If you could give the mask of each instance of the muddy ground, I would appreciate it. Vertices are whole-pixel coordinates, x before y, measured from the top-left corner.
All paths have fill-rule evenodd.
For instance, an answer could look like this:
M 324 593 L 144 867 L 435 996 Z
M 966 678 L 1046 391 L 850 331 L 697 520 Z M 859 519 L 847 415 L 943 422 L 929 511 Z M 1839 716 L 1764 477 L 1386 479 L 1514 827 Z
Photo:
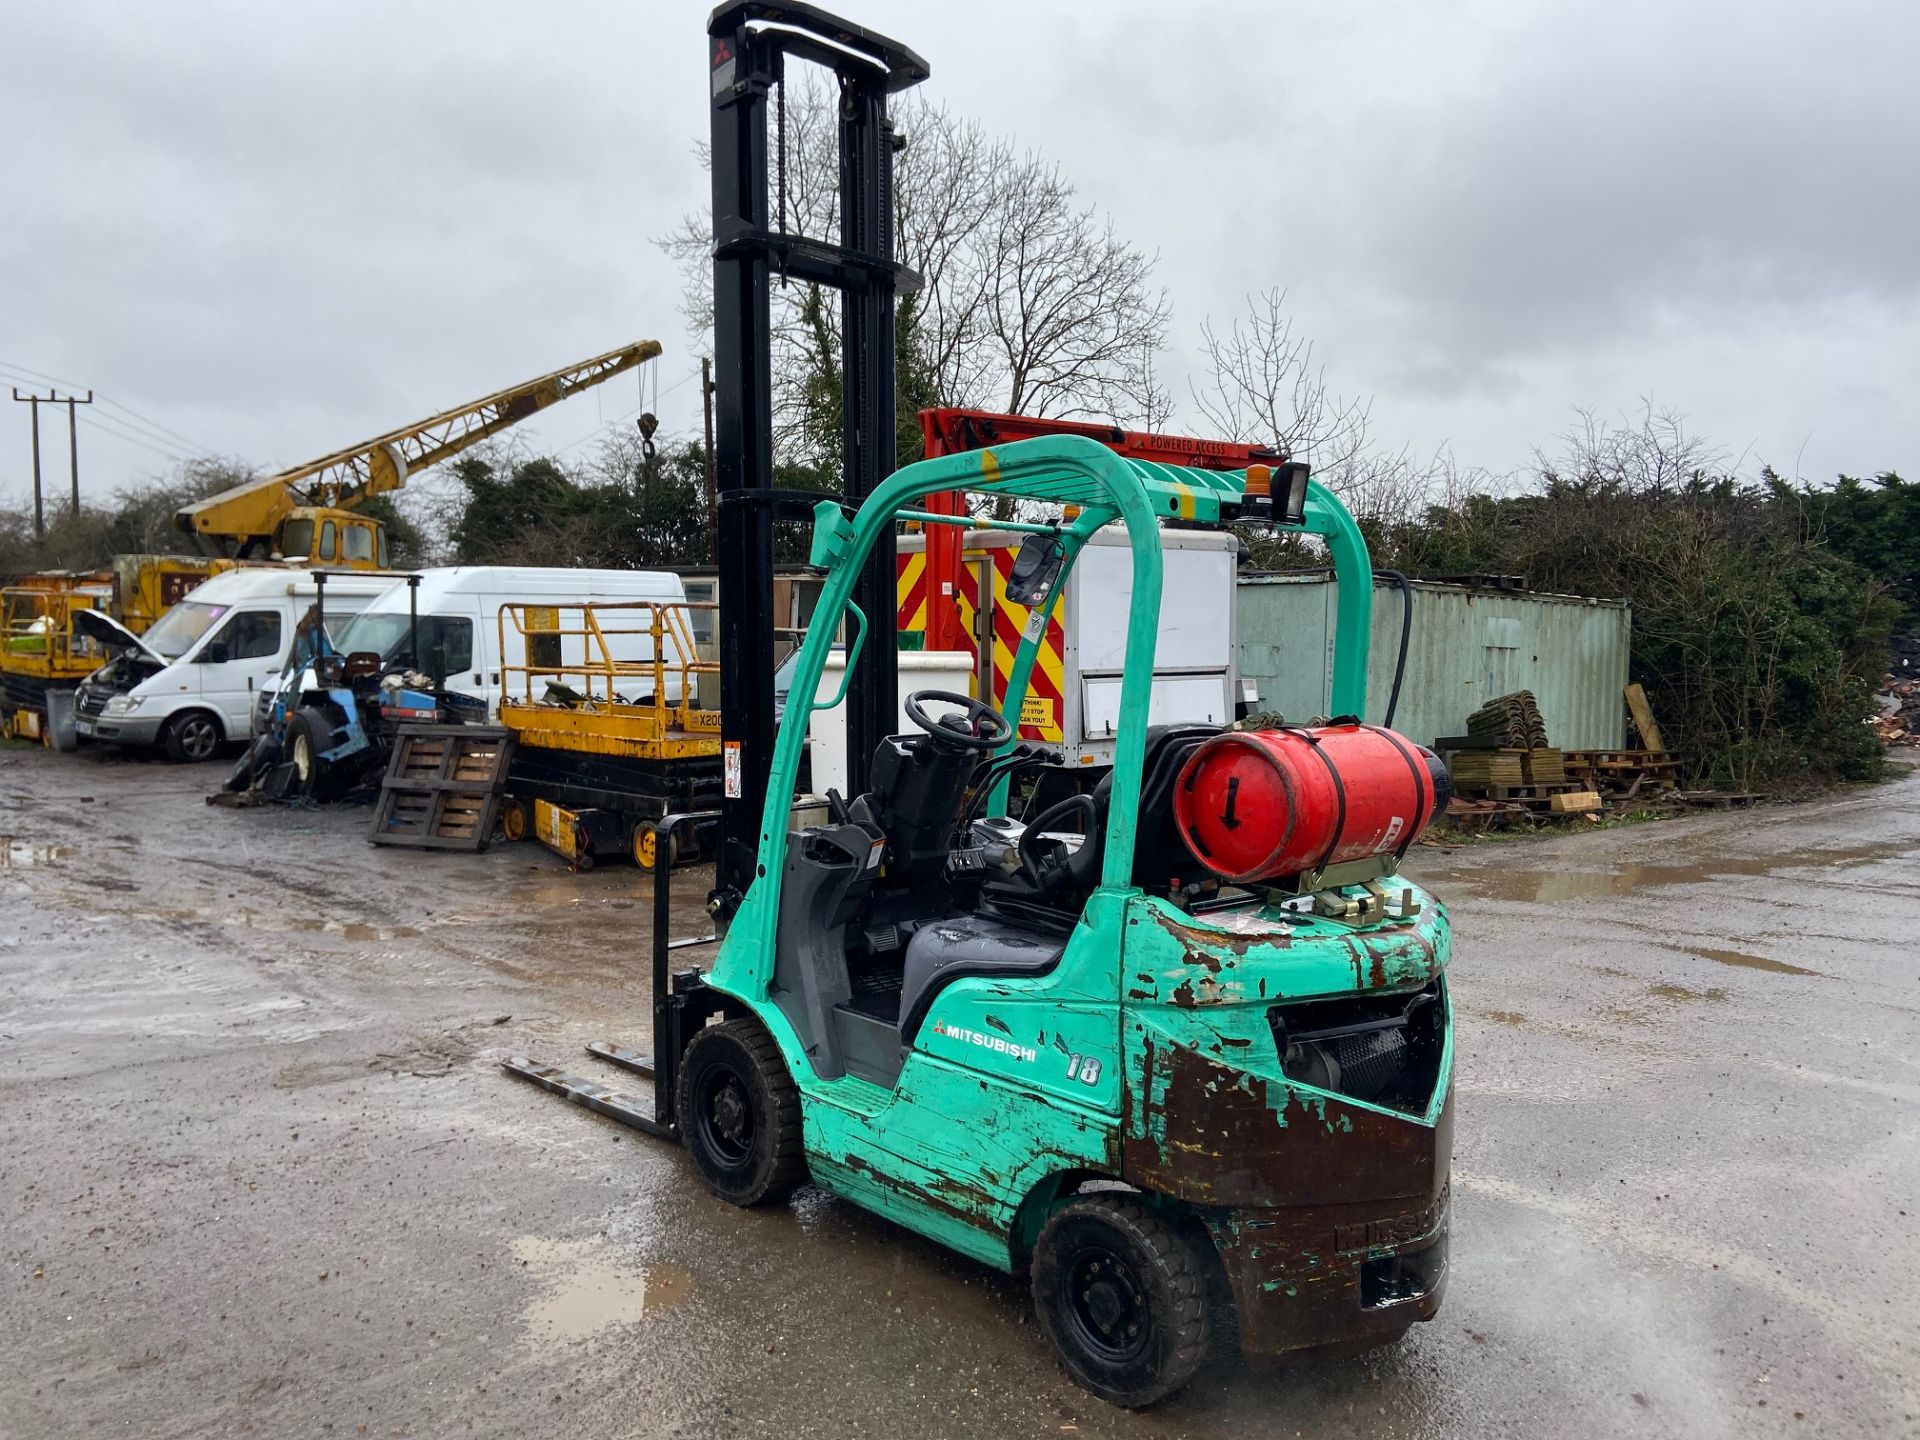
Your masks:
M 774 1213 L 739 1213 L 709 1198 L 675 1152 L 505 1077 L 496 1060 L 520 1050 L 587 1070 L 585 1040 L 646 1041 L 646 881 L 625 866 L 578 877 L 530 845 L 473 857 L 378 851 L 364 843 L 365 811 L 208 811 L 216 770 L 8 749 L 0 764 L 0 1432 L 32 1440 L 228 1436 L 1261 1436 L 1913 1435 L 1920 1426 L 1920 776 L 1812 804 L 1418 856 L 1417 874 L 1453 907 L 1459 1095 L 1452 1286 L 1442 1314 L 1389 1353 L 1250 1371 L 1216 1369 L 1159 1412 L 1112 1412 L 1068 1383 L 1039 1343 L 1023 1288 L 813 1190 Z

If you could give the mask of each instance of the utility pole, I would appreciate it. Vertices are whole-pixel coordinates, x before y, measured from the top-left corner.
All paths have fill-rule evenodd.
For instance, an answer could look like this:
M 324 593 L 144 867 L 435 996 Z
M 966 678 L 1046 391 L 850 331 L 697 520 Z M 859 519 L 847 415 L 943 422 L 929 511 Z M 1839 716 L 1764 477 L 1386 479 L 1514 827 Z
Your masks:
M 18 387 L 13 387 L 12 398 L 17 402 L 30 403 L 31 419 L 35 533 L 36 539 L 43 539 L 45 532 L 38 412 L 38 406 L 42 403 L 65 405 L 69 411 L 71 502 L 73 512 L 78 512 L 80 501 L 77 455 L 77 434 L 76 407 L 80 404 L 92 404 L 95 397 L 90 389 L 84 398 L 75 395 L 61 396 L 56 389 L 43 397 L 34 392 L 23 395 Z
M 71 511 L 77 517 L 80 507 L 80 494 L 77 455 L 77 437 L 76 408 L 78 404 L 93 404 L 93 393 L 90 389 L 84 399 L 70 396 L 56 403 L 65 403 L 69 411 Z

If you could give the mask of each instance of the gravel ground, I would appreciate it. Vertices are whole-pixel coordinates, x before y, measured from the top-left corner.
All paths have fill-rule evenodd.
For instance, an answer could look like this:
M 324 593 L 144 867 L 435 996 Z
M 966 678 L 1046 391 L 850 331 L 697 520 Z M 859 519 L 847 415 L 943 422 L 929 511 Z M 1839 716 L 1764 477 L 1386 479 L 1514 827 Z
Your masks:
M 508 1079 L 496 1061 L 519 1050 L 585 1070 L 584 1041 L 647 1042 L 647 881 L 623 866 L 578 876 L 526 844 L 475 857 L 380 851 L 365 844 L 366 811 L 207 810 L 218 769 L 0 749 L 0 1434 L 34 1440 L 227 1436 L 1258 1436 L 1911 1435 L 1920 1430 L 1920 1248 L 1914 1216 L 1920 1193 L 1920 775 L 1816 803 L 1418 855 L 1416 875 L 1448 901 L 1456 922 L 1459 1088 L 1452 1282 L 1443 1313 L 1394 1350 L 1352 1359 L 1213 1371 L 1160 1411 L 1108 1410 L 1068 1382 L 1039 1343 L 1023 1288 L 812 1189 L 775 1213 L 738 1213 L 707 1197 L 676 1152 Z

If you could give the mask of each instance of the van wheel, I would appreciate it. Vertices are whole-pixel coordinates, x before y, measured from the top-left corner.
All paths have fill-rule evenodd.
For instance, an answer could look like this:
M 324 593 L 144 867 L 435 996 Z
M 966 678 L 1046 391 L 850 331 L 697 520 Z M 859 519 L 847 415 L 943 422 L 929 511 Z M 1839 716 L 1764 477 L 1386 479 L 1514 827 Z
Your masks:
M 213 757 L 223 739 L 217 721 L 208 712 L 193 710 L 174 717 L 167 725 L 163 738 L 165 753 L 174 763 L 203 762 Z
M 739 1019 L 700 1029 L 682 1055 L 676 1095 L 676 1115 L 683 1141 L 706 1186 L 722 1199 L 744 1208 L 784 1198 L 807 1179 L 799 1095 L 775 1041 L 756 1020 Z
M 1079 1383 L 1111 1403 L 1131 1409 L 1151 1405 L 1175 1392 L 1192 1379 L 1208 1352 L 1211 1327 L 1206 1256 L 1192 1231 L 1180 1228 L 1141 1196 L 1099 1193 L 1076 1198 L 1051 1217 L 1036 1243 L 1032 1265 L 1032 1290 L 1038 1321 L 1067 1369 Z

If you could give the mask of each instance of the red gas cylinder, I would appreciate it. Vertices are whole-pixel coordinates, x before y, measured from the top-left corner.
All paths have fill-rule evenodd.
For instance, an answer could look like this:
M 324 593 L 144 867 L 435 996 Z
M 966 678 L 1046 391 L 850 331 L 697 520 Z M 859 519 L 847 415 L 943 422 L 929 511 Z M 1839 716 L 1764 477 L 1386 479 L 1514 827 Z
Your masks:
M 1182 769 L 1175 790 L 1175 817 L 1180 832 L 1196 858 L 1221 877 L 1236 883 L 1267 881 L 1405 849 L 1444 807 L 1450 788 L 1444 766 L 1432 752 L 1383 727 L 1341 724 L 1224 733 L 1199 745 Z

